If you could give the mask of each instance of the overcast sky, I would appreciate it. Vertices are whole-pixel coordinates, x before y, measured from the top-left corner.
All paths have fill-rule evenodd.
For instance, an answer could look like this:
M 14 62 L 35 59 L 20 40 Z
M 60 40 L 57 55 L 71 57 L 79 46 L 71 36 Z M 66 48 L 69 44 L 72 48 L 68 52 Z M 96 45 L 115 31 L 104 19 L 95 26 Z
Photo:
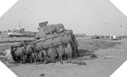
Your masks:
M 26 30 L 31 31 L 39 31 L 37 30 L 38 24 L 39 22 L 48 21 L 49 21 L 49 24 L 53 24 L 62 23 L 67 29 L 71 29 L 75 32 L 73 33 L 84 33 L 92 35 L 98 34 L 96 35 L 110 35 L 115 34 L 122 35 L 127 34 L 127 17 L 119 10 L 108 0 L 19 0 L 16 4 L 1 17 L 0 22 L 0 30 L 5 30 L 12 29 L 17 26 L 19 25 L 19 21 L 21 21 L 21 27 L 24 27 Z

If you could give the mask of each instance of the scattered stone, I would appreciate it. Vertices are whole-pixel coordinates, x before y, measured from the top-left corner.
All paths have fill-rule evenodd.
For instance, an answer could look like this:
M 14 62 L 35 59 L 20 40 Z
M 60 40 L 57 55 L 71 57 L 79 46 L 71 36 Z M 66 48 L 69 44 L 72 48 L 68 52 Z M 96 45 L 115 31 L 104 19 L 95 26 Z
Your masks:
M 45 74 L 40 74 L 40 76 L 45 76 Z
M 96 58 L 98 57 L 94 54 L 93 54 L 89 57 L 92 58 Z
M 105 59 L 113 59 L 117 57 L 111 56 L 104 56 Z

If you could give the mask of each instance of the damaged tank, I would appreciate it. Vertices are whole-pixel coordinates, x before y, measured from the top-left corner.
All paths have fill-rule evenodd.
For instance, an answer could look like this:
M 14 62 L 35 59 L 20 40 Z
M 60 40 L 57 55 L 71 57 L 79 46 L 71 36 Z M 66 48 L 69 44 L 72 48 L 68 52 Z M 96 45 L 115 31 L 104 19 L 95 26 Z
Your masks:
M 69 62 L 70 62 L 73 57 L 75 57 L 79 56 L 78 51 L 78 43 L 74 35 L 72 30 L 66 30 L 63 24 L 54 24 L 48 25 L 48 21 L 43 22 L 39 23 L 39 29 L 38 27 L 39 32 L 36 34 L 35 39 L 34 41 L 27 43 L 28 42 L 23 42 L 22 44 L 15 46 L 11 46 L 11 51 L 12 57 L 15 62 L 25 63 L 42 62 L 46 62 L 44 63 L 53 62 L 60 61 L 62 63 L 63 60 L 65 60 Z

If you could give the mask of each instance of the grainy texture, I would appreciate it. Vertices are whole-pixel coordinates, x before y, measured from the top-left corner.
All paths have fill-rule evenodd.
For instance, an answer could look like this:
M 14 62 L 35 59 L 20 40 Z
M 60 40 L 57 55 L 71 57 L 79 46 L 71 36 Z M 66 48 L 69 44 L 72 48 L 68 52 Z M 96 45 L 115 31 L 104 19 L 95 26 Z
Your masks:
M 84 39 L 78 39 L 79 45 L 79 47 L 80 57 L 74 59 L 71 61 L 79 61 L 84 62 L 87 64 L 85 65 L 81 65 L 69 63 L 65 63 L 61 64 L 58 62 L 54 64 L 55 63 L 43 64 L 10 64 L 5 61 L 4 62 L 12 71 L 20 77 L 109 77 L 123 62 L 127 59 L 126 55 L 127 56 L 126 46 L 127 44 L 126 39 L 124 40 L 115 41 L 107 40 L 102 40 L 86 39 L 82 38 Z

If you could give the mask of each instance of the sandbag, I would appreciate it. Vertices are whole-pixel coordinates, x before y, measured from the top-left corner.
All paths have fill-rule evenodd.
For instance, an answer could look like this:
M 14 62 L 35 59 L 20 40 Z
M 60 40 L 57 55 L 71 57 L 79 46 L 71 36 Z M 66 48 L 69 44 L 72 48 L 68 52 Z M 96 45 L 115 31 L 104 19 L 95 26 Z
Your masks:
M 64 35 L 61 39 L 62 43 L 66 44 L 67 43 L 72 42 L 72 40 L 71 35 Z
M 60 33 L 64 31 L 65 29 L 63 25 L 64 24 L 55 24 L 54 27 L 55 25 L 56 33 Z
M 25 53 L 26 55 L 32 53 L 33 51 L 32 45 L 26 45 L 25 49 Z
M 52 39 L 48 39 L 50 40 L 45 40 L 42 44 L 42 45 L 44 48 L 48 48 L 52 47 Z
M 65 30 L 64 26 L 62 25 L 64 24 L 54 24 L 56 25 L 53 24 L 48 26 L 43 27 L 45 33 L 48 34 L 59 33 Z
M 15 56 L 21 56 L 21 55 L 23 52 L 24 47 L 19 47 L 15 50 L 17 51 L 14 51 Z
M 42 50 L 42 43 L 44 42 L 39 42 L 35 44 L 35 47 L 36 51 Z

